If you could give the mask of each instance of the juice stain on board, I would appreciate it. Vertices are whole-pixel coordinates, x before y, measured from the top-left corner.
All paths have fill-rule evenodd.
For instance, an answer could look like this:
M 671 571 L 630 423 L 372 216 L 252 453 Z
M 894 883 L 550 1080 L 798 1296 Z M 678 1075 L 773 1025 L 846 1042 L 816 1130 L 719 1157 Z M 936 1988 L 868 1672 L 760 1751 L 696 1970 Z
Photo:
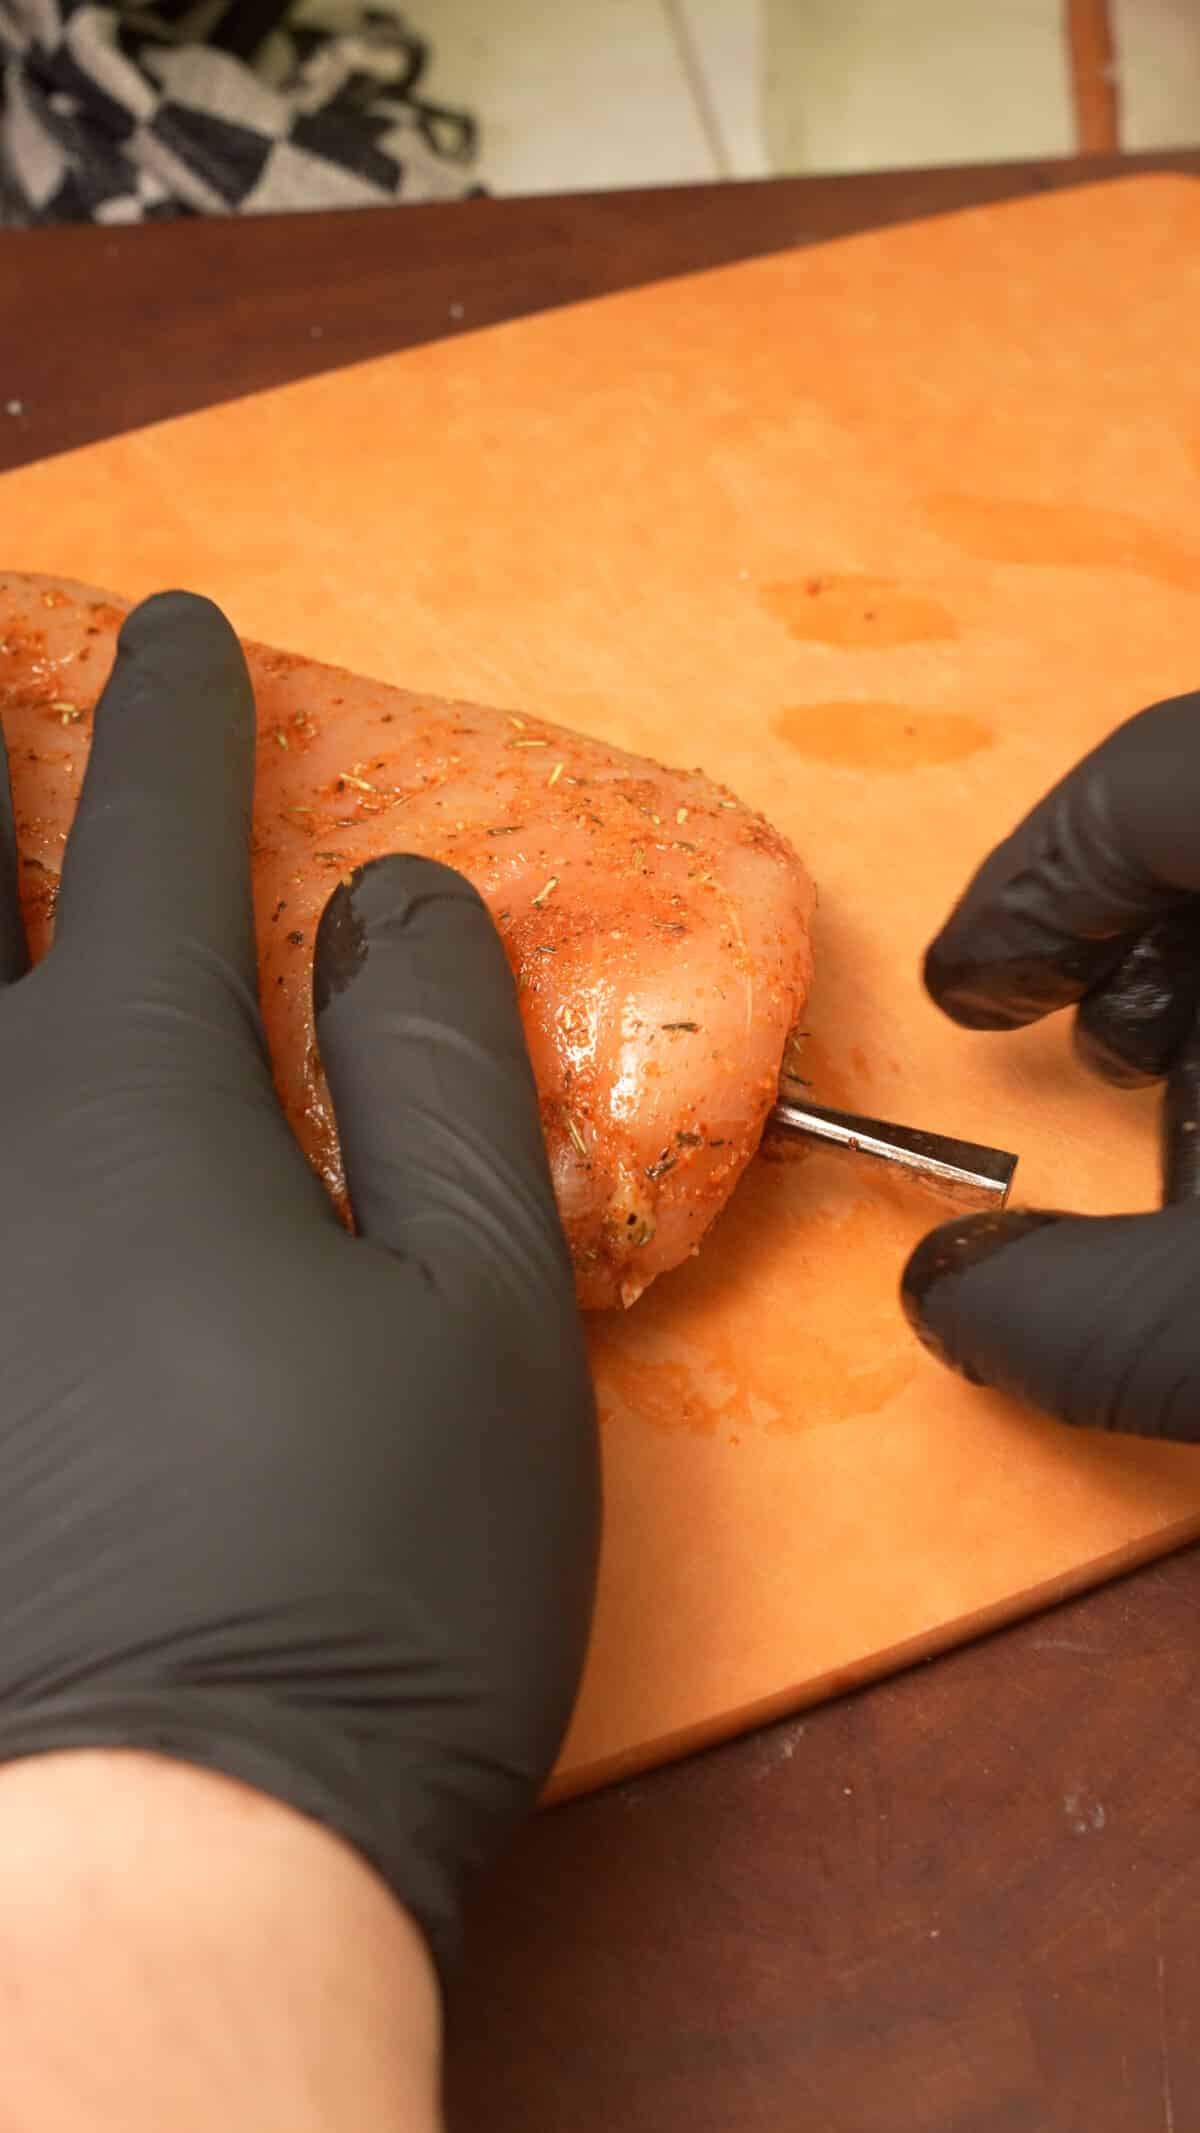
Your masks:
M 1169 529 L 1129 513 L 1077 505 L 980 497 L 945 495 L 926 499 L 926 517 L 937 534 L 974 558 L 1001 564 L 1123 570 L 1186 592 L 1200 590 L 1200 545 Z
M 771 720 L 771 730 L 807 758 L 837 768 L 892 774 L 941 766 L 964 760 L 992 744 L 993 732 L 979 719 L 966 713 L 916 707 L 887 701 L 848 700 L 786 706 Z
M 928 595 L 910 589 L 891 579 L 863 574 L 822 574 L 765 584 L 758 590 L 762 606 L 796 640 L 852 649 L 881 649 L 917 643 L 953 639 L 958 635 L 958 625 L 945 605 Z
M 602 1423 L 723 1438 L 732 1445 L 756 1430 L 789 1435 L 882 1411 L 905 1390 L 917 1372 L 921 1355 L 898 1309 L 898 1285 L 909 1250 L 938 1214 L 917 1197 L 845 1171 L 836 1161 L 816 1154 L 805 1162 L 779 1166 L 754 1162 L 695 1260 L 660 1281 L 629 1313 L 597 1313 L 589 1322 L 589 1341 Z

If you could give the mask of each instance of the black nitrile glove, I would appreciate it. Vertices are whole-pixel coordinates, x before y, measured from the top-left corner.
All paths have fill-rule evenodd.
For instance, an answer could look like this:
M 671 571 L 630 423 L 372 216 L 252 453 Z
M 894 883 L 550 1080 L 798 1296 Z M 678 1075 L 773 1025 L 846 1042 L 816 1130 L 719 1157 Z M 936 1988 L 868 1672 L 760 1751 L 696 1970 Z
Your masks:
M 1076 1002 L 1076 1044 L 1086 1062 L 1112 1080 L 1131 1086 L 1170 1074 L 1164 1122 L 1165 1210 L 1157 1214 L 1103 1218 L 1014 1213 L 946 1224 L 921 1243 L 905 1270 L 904 1298 L 910 1319 L 930 1349 L 969 1378 L 1004 1389 L 1067 1421 L 1150 1435 L 1200 1440 L 1200 1052 L 1200 694 L 1156 704 L 1125 724 L 1071 772 L 988 858 L 927 955 L 926 982 L 935 1001 L 954 1019 L 974 1029 L 1012 1029 Z
M 0 1355 L 0 1759 L 89 1744 L 156 1750 L 240 1778 L 331 1827 L 371 1862 L 424 1929 L 443 1974 L 452 1962 L 465 1894 L 533 1803 L 558 1747 L 578 1681 L 593 1591 L 599 1508 L 593 1401 L 570 1264 L 551 1189 L 513 982 L 484 905 L 461 876 L 417 857 L 382 860 L 333 894 L 316 950 L 318 1025 L 360 1235 L 345 1233 L 277 1107 L 260 1025 L 248 870 L 255 717 L 246 667 L 230 627 L 209 603 L 173 592 L 144 604 L 125 623 L 63 869 L 54 949 L 26 975 L 6 775 L 0 781 Z

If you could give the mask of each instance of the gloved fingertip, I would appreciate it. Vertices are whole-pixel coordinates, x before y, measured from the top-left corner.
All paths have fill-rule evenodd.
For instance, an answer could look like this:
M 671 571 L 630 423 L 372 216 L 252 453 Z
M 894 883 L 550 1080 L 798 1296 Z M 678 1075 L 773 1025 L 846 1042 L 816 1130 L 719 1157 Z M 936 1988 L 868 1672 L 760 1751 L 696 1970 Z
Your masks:
M 1160 1060 L 1145 1047 L 1139 1053 L 1121 1052 L 1084 1018 L 1081 1009 L 1074 1022 L 1073 1046 L 1077 1059 L 1089 1072 L 1116 1089 L 1133 1090 L 1152 1085 L 1166 1072 L 1169 1060 Z
M 1021 1018 L 990 994 L 987 973 L 976 964 L 959 956 L 948 954 L 938 939 L 926 952 L 923 967 L 923 982 L 930 997 L 940 1010 L 961 1027 L 979 1031 L 1006 1031 L 1018 1026 Z
M 439 860 L 417 853 L 399 852 L 377 856 L 355 869 L 345 887 L 356 907 L 370 925 L 404 921 L 411 911 L 429 898 L 449 896 L 479 906 L 483 901 L 467 877 Z
M 364 863 L 334 889 L 323 910 L 316 934 L 312 998 L 318 1018 L 364 969 L 372 943 L 402 933 L 416 912 L 432 902 L 465 904 L 483 912 L 486 908 L 473 884 L 455 870 L 420 854 L 387 854 Z
M 1118 964 L 1080 1001 L 1075 1020 L 1075 1050 L 1084 1066 L 1111 1084 L 1125 1089 L 1144 1086 L 1166 1075 L 1184 1048 L 1194 1027 L 1198 1002 L 1195 950 L 1195 914 L 1190 904 L 1183 913 L 1174 912 L 1133 941 Z
M 922 1344 L 934 1357 L 977 1384 L 982 1378 L 957 1351 L 953 1336 L 953 1291 L 965 1275 L 1021 1239 L 1062 1219 L 1057 1212 L 1030 1210 L 997 1214 L 987 1213 L 946 1222 L 923 1238 L 910 1256 L 901 1280 L 901 1302 L 907 1321 Z
M 178 648 L 181 642 L 227 653 L 232 646 L 240 652 L 232 625 L 222 609 L 207 596 L 173 587 L 148 596 L 130 610 L 121 624 L 118 640 L 119 648 L 128 653 L 142 653 L 163 638 L 171 648 Z
M 315 1016 L 320 1019 L 333 997 L 344 991 L 363 964 L 366 950 L 365 928 L 354 902 L 355 875 L 335 888 L 321 913 L 315 941 L 313 975 L 313 1001 Z

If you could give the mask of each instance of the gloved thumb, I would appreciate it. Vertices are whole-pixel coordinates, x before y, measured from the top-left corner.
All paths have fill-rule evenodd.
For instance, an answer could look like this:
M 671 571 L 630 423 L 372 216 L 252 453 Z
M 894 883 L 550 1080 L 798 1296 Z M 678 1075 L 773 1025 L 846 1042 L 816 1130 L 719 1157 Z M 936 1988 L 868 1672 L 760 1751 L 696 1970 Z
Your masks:
M 928 1350 L 974 1383 L 990 1385 L 1071 1424 L 1200 1442 L 1200 1207 L 1191 1202 L 1146 1215 L 1096 1218 L 1033 1212 L 981 1216 L 948 1223 L 926 1237 L 913 1254 L 903 1276 L 902 1299 L 909 1321 Z

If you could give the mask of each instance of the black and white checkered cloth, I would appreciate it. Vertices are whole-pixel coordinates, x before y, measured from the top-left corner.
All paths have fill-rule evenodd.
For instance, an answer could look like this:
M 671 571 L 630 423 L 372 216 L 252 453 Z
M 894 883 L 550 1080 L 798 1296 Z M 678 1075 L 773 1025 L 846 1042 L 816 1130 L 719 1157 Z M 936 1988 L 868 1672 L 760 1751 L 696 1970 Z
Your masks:
M 115 224 L 188 214 L 257 213 L 458 196 L 471 191 L 477 131 L 469 115 L 439 106 L 419 94 L 429 51 L 400 18 L 376 7 L 347 16 L 342 0 L 156 0 L 145 8 L 83 0 L 0 0 L 0 223 L 27 225 L 71 220 Z

